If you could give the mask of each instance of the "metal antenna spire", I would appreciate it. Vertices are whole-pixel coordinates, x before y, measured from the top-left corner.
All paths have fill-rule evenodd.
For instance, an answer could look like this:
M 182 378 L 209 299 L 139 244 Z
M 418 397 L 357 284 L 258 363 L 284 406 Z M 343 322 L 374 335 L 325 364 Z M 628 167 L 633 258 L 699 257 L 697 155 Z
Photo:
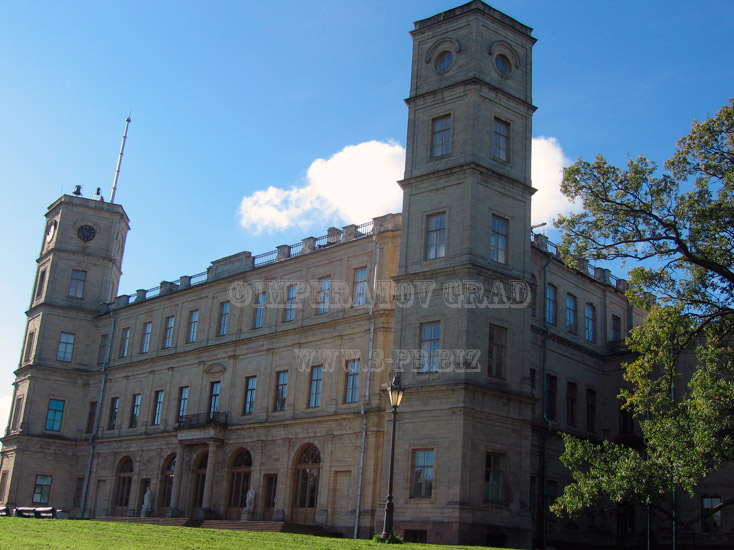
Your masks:
M 128 128 L 131 121 L 130 113 L 127 118 L 119 155 L 110 199 L 110 203 L 114 203 L 117 186 L 120 170 L 127 134 Z

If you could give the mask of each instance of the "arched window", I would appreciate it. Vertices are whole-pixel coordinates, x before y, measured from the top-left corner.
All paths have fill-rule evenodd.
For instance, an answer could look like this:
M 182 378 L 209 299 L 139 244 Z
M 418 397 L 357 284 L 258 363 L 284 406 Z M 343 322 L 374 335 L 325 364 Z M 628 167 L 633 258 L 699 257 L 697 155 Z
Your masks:
M 128 508 L 129 504 L 133 473 L 133 461 L 128 457 L 122 460 L 122 461 L 118 470 L 118 487 L 115 504 L 118 507 Z
M 172 504 L 171 502 L 172 496 L 176 463 L 176 455 L 171 456 L 164 464 L 162 475 L 162 489 L 161 494 L 162 496 L 161 507 L 166 508 L 170 508 Z
M 319 451 L 315 446 L 310 445 L 301 452 L 296 462 L 296 485 L 294 493 L 294 507 L 293 514 L 295 523 L 302 523 L 311 524 L 314 520 L 318 491 L 319 472 L 321 460 Z
M 236 456 L 232 465 L 230 479 L 230 493 L 229 506 L 235 508 L 244 508 L 246 505 L 246 495 L 250 486 L 250 473 L 252 465 L 252 457 L 248 450 L 242 450 Z
M 200 459 L 197 465 L 195 476 L 194 499 L 194 508 L 203 508 L 203 499 L 206 480 L 206 473 L 208 461 L 208 454 L 204 454 Z

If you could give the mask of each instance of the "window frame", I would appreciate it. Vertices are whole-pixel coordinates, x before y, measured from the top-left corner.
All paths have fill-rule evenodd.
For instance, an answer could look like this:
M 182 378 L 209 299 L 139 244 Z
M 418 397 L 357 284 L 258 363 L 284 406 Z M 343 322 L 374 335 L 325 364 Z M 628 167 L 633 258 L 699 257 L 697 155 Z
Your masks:
M 275 397 L 273 409 L 274 412 L 281 412 L 285 410 L 286 406 L 288 382 L 288 370 L 282 370 L 280 371 L 276 371 L 275 376 Z
M 596 341 L 596 308 L 594 304 L 587 302 L 585 308 L 585 338 L 588 342 L 595 343 Z
M 60 332 L 56 360 L 62 362 L 72 362 L 75 343 L 76 334 L 74 333 Z M 66 341 L 64 341 L 64 337 L 67 337 Z
M 319 288 L 317 294 L 317 307 L 316 314 L 319 315 L 325 314 L 329 312 L 330 295 L 331 287 L 331 276 L 330 275 L 318 278 L 319 284 Z
M 162 349 L 168 349 L 172 347 L 173 342 L 173 338 L 175 326 L 175 315 L 165 317 L 165 327 L 162 342 Z
M 62 423 L 65 406 L 65 400 L 50 398 L 48 402 L 46 420 L 44 426 L 44 431 L 51 431 L 60 432 Z M 54 404 L 54 408 L 52 408 L 52 404 Z M 60 408 L 58 405 L 60 402 Z
M 189 396 L 190 390 L 189 386 L 180 386 L 179 389 L 178 405 L 177 410 L 178 410 L 177 421 L 181 423 L 181 419 L 186 416 Z
M 146 354 L 150 349 L 150 344 L 152 333 L 152 321 L 148 321 L 143 324 L 143 329 L 141 341 L 140 354 Z
M 200 310 L 196 309 L 189 312 L 189 316 L 187 332 L 187 336 L 186 343 L 188 344 L 195 343 L 197 338 L 198 333 L 199 315 L 199 311 Z
M 356 403 L 359 399 L 359 385 L 360 363 L 360 359 L 351 359 L 346 361 L 345 368 L 346 373 L 345 376 L 345 386 L 344 403 Z
M 129 421 L 128 428 L 133 429 L 138 427 L 138 422 L 142 397 L 143 396 L 139 393 L 132 395 L 131 404 L 131 408 Z
M 230 312 L 231 306 L 231 301 L 220 302 L 218 323 L 217 330 L 217 336 L 224 336 L 228 334 Z
M 26 344 L 23 356 L 23 362 L 26 363 L 31 362 L 33 358 L 33 347 L 35 343 L 35 336 L 36 330 L 29 330 L 26 342 Z
M 567 293 L 566 298 L 566 331 L 576 335 L 578 331 L 578 301 L 575 295 Z
M 557 287 L 551 283 L 547 283 L 545 293 L 545 319 L 547 324 L 556 325 L 557 323 Z
M 367 276 L 367 266 L 354 269 L 353 286 L 353 307 L 358 307 L 366 304 Z M 361 276 L 364 278 L 357 278 Z
M 321 404 L 321 400 L 323 377 L 323 365 L 316 365 L 311 367 L 309 388 L 308 403 L 307 408 L 318 408 Z
M 291 322 L 295 320 L 295 313 L 297 306 L 297 284 L 287 285 L 285 292 L 285 305 L 283 318 L 283 322 Z
M 452 151 L 451 143 L 452 141 L 452 113 L 448 113 L 431 118 L 431 158 L 436 159 L 443 158 L 450 155 Z
M 53 475 L 41 474 L 36 474 L 34 481 L 34 486 L 32 498 L 32 504 L 42 504 L 47 505 L 50 500 L 50 496 L 53 479 Z M 39 478 L 47 479 L 49 483 L 39 483 Z
M 158 390 L 154 392 L 153 409 L 153 413 L 151 423 L 152 426 L 157 426 L 161 424 L 162 414 L 163 410 L 164 390 Z
M 596 412 L 597 392 L 591 388 L 586 388 L 586 430 L 592 433 L 596 433 Z
M 557 408 L 557 376 L 553 374 L 547 373 L 545 383 L 545 407 L 546 409 L 545 414 L 546 418 L 552 421 L 558 421 Z
M 254 405 L 256 396 L 257 382 L 257 376 L 247 376 L 245 379 L 245 390 L 242 416 L 254 415 Z
M 504 461 L 505 455 L 487 450 L 485 454 L 485 469 L 483 493 L 483 502 L 491 504 L 499 504 L 503 503 L 504 493 Z
M 445 210 L 426 215 L 424 259 L 429 261 L 446 257 L 447 240 L 446 236 L 447 232 L 447 213 Z M 433 220 L 437 220 L 437 227 L 433 227 Z
M 108 420 L 107 429 L 111 431 L 115 429 L 117 424 L 117 420 L 119 409 L 119 401 L 120 399 L 118 395 L 117 397 L 111 397 L 110 402 L 110 407 L 108 416 Z
M 209 418 L 213 418 L 215 414 L 219 413 L 219 409 L 221 398 L 221 381 L 218 380 L 210 382 L 209 402 L 208 406 L 208 410 Z
M 120 347 L 119 349 L 118 358 L 126 358 L 129 352 L 130 331 L 131 331 L 130 327 L 122 328 L 121 334 Z
M 509 220 L 501 216 L 491 214 L 491 221 L 490 246 L 490 260 L 502 264 L 507 264 L 507 255 L 508 249 L 507 244 Z M 500 222 L 504 227 L 500 227 Z
M 504 378 L 504 368 L 506 363 L 507 351 L 507 341 L 508 329 L 500 325 L 489 323 L 488 344 L 488 376 L 499 378 Z
M 67 297 L 83 299 L 85 287 L 87 279 L 87 270 L 82 270 L 72 269 L 69 285 Z
M 566 396 L 566 424 L 573 427 L 577 427 L 577 414 L 578 392 L 578 384 L 572 381 L 567 381 Z
M 505 162 L 509 162 L 510 158 L 510 146 L 511 124 L 509 122 L 497 117 L 494 117 L 493 122 L 493 131 L 492 156 L 496 159 Z
M 265 319 L 265 315 L 267 299 L 267 291 L 256 293 L 255 299 L 253 302 L 253 317 L 252 328 L 255 329 L 263 328 Z
M 430 321 L 419 324 L 420 350 L 420 373 L 437 372 L 440 368 L 441 334 L 441 321 Z M 426 329 L 431 330 L 430 334 L 426 334 Z M 436 338 L 436 328 L 439 332 Z
M 429 499 L 433 497 L 433 486 L 435 479 L 435 448 L 420 448 L 418 449 L 413 449 L 411 455 L 411 472 L 410 495 L 410 499 Z M 430 453 L 430 465 L 426 459 L 422 460 L 426 464 L 418 464 L 418 457 L 425 454 L 426 458 Z M 426 473 L 430 471 L 430 479 L 426 481 Z M 417 480 L 417 471 L 421 471 L 420 480 Z

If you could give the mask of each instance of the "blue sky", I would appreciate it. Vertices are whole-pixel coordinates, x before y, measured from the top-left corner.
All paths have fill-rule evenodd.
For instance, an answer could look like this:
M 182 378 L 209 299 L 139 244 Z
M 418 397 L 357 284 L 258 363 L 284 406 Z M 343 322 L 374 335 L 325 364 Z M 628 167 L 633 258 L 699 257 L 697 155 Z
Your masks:
M 210 261 L 245 249 L 257 253 L 324 233 L 328 226 L 369 220 L 375 207 L 395 211 L 394 183 L 402 171 L 400 153 L 406 133 L 412 22 L 461 4 L 445 0 L 225 2 L 150 1 L 0 2 L 0 113 L 0 183 L 5 195 L 0 254 L 5 260 L 0 282 L 6 291 L 0 333 L 0 421 L 3 425 L 19 354 L 47 205 L 79 183 L 89 197 L 98 186 L 108 198 L 126 116 L 133 112 L 117 196 L 131 218 L 120 291 L 126 293 L 205 270 Z M 555 138 L 534 156 L 538 184 L 553 190 L 562 160 L 603 154 L 615 164 L 642 153 L 661 163 L 672 154 L 676 140 L 688 131 L 692 119 L 714 114 L 734 93 L 734 3 L 729 1 L 563 2 L 498 0 L 491 5 L 534 29 L 534 137 Z M 370 178 L 383 183 L 382 203 L 368 200 L 375 193 Z M 240 206 L 244 197 L 252 215 L 241 224 Z M 554 196 L 541 202 L 559 209 L 565 205 Z M 279 206 L 291 208 L 287 217 L 277 212 Z M 533 214 L 536 223 L 550 216 Z

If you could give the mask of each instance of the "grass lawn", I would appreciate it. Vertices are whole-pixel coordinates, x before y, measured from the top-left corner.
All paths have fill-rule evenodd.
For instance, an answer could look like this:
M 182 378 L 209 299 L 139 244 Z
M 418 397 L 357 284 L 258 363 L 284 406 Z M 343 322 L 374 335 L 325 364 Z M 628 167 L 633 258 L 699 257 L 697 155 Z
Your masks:
M 159 549 L 192 550 L 242 549 L 265 550 L 285 549 L 290 550 L 386 550 L 390 548 L 410 550 L 417 549 L 444 550 L 450 548 L 462 548 L 468 550 L 476 550 L 477 547 L 442 546 L 423 544 L 382 545 L 370 540 L 337 539 L 294 534 L 220 530 L 90 521 L 32 519 L 9 517 L 0 517 L 0 549 L 24 550 L 29 549 L 65 549 L 146 550 Z

